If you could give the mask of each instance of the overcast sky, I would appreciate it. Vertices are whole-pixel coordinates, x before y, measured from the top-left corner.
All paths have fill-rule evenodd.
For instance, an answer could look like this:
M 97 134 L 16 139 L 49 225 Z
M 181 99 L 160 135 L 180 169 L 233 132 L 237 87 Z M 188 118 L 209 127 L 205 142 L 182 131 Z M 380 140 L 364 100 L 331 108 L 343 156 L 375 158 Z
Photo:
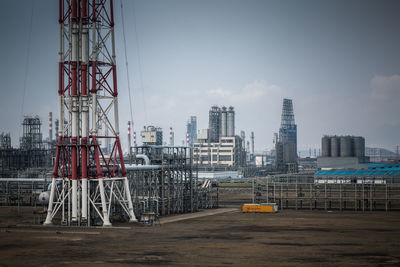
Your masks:
M 163 127 L 165 139 L 168 139 L 168 127 L 173 126 L 175 133 L 175 144 L 180 144 L 185 137 L 185 125 L 190 115 L 198 116 L 198 129 L 208 128 L 208 110 L 213 104 L 234 106 L 236 111 L 236 133 L 245 130 L 247 136 L 254 130 L 256 150 L 272 149 L 272 133 L 278 131 L 283 98 L 292 98 L 298 131 L 299 150 L 319 147 L 322 134 L 348 134 L 365 136 L 367 146 L 379 146 L 394 149 L 400 142 L 400 1 L 235 1 L 231 0 L 191 1 L 154 0 L 132 1 L 123 0 L 128 58 L 133 97 L 135 129 L 138 133 L 145 124 Z M 0 67 L 0 131 L 11 132 L 13 145 L 17 146 L 21 130 L 22 114 L 37 114 L 42 118 L 44 137 L 48 135 L 48 111 L 57 115 L 58 57 L 58 1 L 2 1 L 0 3 L 0 56 L 2 63 Z M 120 122 L 122 141 L 126 145 L 126 123 L 130 116 L 122 32 L 120 0 L 115 0 L 117 65 L 120 96 Z M 26 91 L 24 96 L 24 80 L 26 79 Z

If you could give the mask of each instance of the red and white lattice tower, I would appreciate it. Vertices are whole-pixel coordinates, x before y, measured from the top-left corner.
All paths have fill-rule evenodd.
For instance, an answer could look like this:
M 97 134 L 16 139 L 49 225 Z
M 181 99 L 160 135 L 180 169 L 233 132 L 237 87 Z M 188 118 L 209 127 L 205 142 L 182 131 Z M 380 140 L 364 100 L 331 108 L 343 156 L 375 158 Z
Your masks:
M 115 52 L 113 0 L 59 0 L 59 27 L 60 31 L 59 64 L 59 128 L 55 162 L 47 216 L 44 225 L 52 224 L 53 219 L 61 220 L 61 224 L 74 225 L 89 225 L 99 219 L 104 226 L 110 226 L 110 215 L 118 207 L 129 216 L 130 221 L 136 221 L 131 198 L 119 135 L 118 104 L 118 97 Z M 112 148 L 109 157 L 105 157 L 99 144 L 101 139 L 111 139 Z M 102 123 L 109 129 L 110 136 L 99 136 L 99 127 Z M 65 126 L 64 119 L 68 122 Z
M 136 133 L 134 130 L 133 135 L 134 147 L 136 147 Z

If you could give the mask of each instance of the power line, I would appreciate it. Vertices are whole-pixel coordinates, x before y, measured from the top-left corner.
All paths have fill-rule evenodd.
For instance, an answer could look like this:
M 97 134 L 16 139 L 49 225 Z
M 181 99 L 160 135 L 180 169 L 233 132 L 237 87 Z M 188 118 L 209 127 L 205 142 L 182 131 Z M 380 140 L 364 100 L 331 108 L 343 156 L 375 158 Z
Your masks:
M 24 82 L 23 89 L 22 103 L 21 110 L 21 119 L 23 116 L 24 112 L 25 98 L 27 83 L 28 72 L 29 66 L 30 53 L 31 39 L 32 31 L 33 17 L 34 5 L 34 1 L 32 1 L 31 10 L 30 22 L 28 35 L 27 50 L 25 65 Z
M 133 123 L 133 115 L 132 100 L 130 83 L 129 72 L 129 68 L 128 61 L 126 44 L 125 25 L 124 21 L 123 4 L 123 0 L 121 0 L 120 4 L 121 10 L 122 28 L 123 34 L 123 38 L 125 57 L 126 73 L 127 77 L 127 81 L 129 98 L 130 114 L 130 118 Z
M 140 50 L 140 43 L 138 37 L 137 29 L 137 25 L 135 9 L 135 3 L 134 1 L 132 2 L 133 6 L 133 10 L 134 30 L 135 38 L 137 42 L 136 50 L 138 63 L 139 80 L 140 84 L 140 88 L 142 92 L 143 102 L 144 115 L 145 119 L 145 123 L 147 124 L 147 114 L 145 96 L 145 91 L 143 87 L 143 79 L 141 63 Z

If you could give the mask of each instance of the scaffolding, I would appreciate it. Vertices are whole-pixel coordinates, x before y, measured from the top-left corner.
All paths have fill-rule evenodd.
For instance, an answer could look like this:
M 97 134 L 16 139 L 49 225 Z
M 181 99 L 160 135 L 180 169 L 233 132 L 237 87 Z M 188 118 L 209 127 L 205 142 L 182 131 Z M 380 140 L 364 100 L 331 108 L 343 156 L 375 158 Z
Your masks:
M 39 117 L 37 116 L 25 116 L 22 124 L 23 128 L 23 135 L 20 140 L 20 148 L 25 150 L 42 149 L 43 147 L 41 128 L 41 122 Z
M 43 142 L 41 130 L 41 122 L 38 116 L 25 116 L 22 125 L 23 131 L 22 136 L 20 139 L 20 148 L 12 148 L 10 134 L 1 133 L 0 138 L 0 177 L 16 178 L 17 177 L 38 177 L 33 173 L 40 173 L 50 168 L 53 164 L 53 157 L 55 153 L 55 149 L 49 143 Z
M 10 149 L 11 147 L 11 140 L 10 133 L 1 133 L 0 136 L 0 149 Z
M 129 183 L 135 211 L 138 215 L 148 212 L 153 212 L 158 215 L 167 215 L 179 213 L 194 212 L 204 208 L 211 208 L 215 207 L 217 202 L 215 196 L 212 195 L 212 183 L 202 182 L 198 180 L 197 169 L 194 169 L 192 164 L 191 149 L 187 147 L 169 146 L 142 146 L 134 148 L 134 155 L 136 155 L 132 161 L 133 165 L 127 165 Z M 146 155 L 150 158 L 151 165 L 139 165 L 143 159 L 138 155 Z

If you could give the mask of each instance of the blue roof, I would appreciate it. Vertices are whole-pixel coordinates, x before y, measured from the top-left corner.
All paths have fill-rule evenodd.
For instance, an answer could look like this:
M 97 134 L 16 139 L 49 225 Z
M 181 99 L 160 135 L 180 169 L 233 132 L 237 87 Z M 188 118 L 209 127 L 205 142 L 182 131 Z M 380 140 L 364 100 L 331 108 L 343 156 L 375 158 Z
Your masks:
M 382 165 L 380 164 L 375 167 L 370 167 L 366 169 L 344 169 L 322 170 L 315 173 L 315 175 L 347 175 L 351 176 L 352 175 L 358 175 L 383 176 L 400 176 L 400 165 L 388 165 L 384 164 Z

